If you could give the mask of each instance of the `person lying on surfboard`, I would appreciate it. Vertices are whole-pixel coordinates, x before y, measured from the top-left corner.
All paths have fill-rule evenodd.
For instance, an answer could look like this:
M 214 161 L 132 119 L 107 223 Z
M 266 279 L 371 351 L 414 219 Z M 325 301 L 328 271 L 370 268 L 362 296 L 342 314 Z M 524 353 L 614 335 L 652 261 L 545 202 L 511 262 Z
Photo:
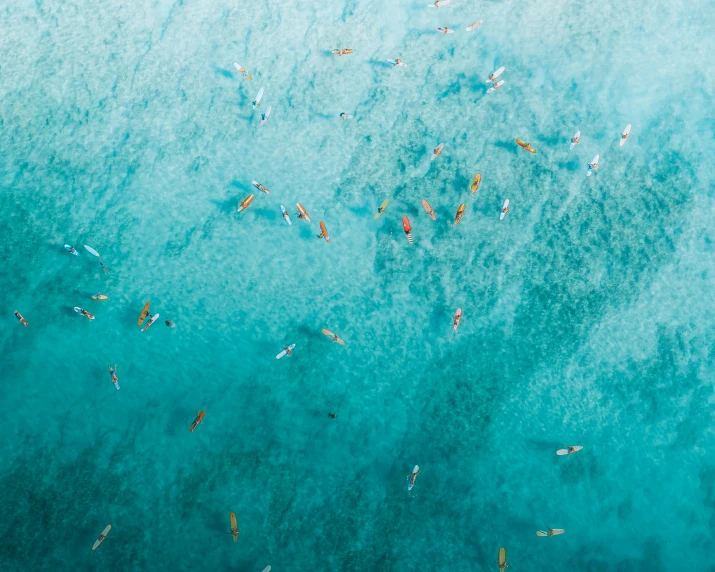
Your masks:
M 73 246 L 69 246 L 71 247 L 67 250 L 68 252 L 69 253 L 75 255 L 77 254 L 77 252 Z
M 293 350 L 290 346 L 284 346 L 284 348 L 283 348 L 286 353 L 285 355 L 289 357 L 292 354 Z
M 420 473 L 419 469 L 417 472 L 414 472 L 407 476 L 410 481 L 411 486 L 414 487 L 416 478 Z
M 120 389 L 118 381 L 118 378 L 116 374 L 117 370 L 117 364 L 113 367 L 110 365 L 108 365 L 111 377 L 112 382 L 115 386 L 118 391 Z
M 442 148 L 438 147 L 433 150 L 433 155 L 436 156 L 441 155 L 442 153 Z
M 574 137 L 571 139 L 571 143 L 574 145 L 576 145 L 580 143 L 580 138 L 578 137 Z
M 340 115 L 340 119 L 342 120 L 349 119 L 353 118 L 353 116 L 348 114 L 345 112 L 341 112 Z
M 502 213 L 507 214 L 509 211 L 508 207 L 504 206 L 501 210 Z
M 598 170 L 598 164 L 596 163 L 589 163 L 588 166 L 594 172 Z
M 393 67 L 397 66 L 401 66 L 403 62 L 402 61 L 402 60 L 398 58 L 396 59 L 395 60 L 395 64 L 394 62 Z

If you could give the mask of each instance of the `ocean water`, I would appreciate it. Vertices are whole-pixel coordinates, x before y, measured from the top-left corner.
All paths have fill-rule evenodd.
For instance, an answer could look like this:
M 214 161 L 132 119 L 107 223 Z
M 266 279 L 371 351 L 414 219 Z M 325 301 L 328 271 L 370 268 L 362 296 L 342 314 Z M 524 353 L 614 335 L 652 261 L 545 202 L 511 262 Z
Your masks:
M 4 438 L 0 442 L 0 570 L 263 570 L 494 570 L 501 545 L 513 570 L 652 571 L 715 570 L 715 406 L 713 354 L 714 216 L 712 2 L 455 1 L 436 10 L 424 0 L 242 3 L 204 0 L 150 3 L 9 1 L 0 10 L 0 227 L 6 246 L 0 273 L 0 391 Z M 305 204 L 313 221 L 284 224 L 278 207 Z M 143 334 L 135 323 L 146 299 L 162 319 Z M 263 127 L 250 104 L 261 86 L 273 114 Z M 272 189 L 239 215 L 236 205 L 253 190 L 252 178 Z M 505 86 L 486 96 L 486 76 L 503 64 Z M 229 534 L 229 511 L 237 513 L 241 537 L 236 545 Z M 555 449 L 580 443 L 585 449 L 572 457 L 556 457 Z M 90 546 L 108 522 L 114 529 L 96 553 Z M 416 244 L 408 245 L 400 218 L 410 216 Z M 405 477 L 417 463 L 423 471 L 409 494 Z M 110 270 L 106 275 L 82 245 L 95 247 Z M 116 362 L 122 390 L 114 390 L 106 366 Z M 534 536 L 545 526 L 567 530 L 555 539 Z M 194 434 L 186 431 L 200 408 L 208 413 Z M 319 333 L 325 326 L 347 341 L 341 347 Z M 587 179 L 587 163 L 599 153 L 600 172 Z M 627 144 L 619 148 L 619 133 L 628 122 L 634 126 Z M 331 244 L 316 239 L 320 219 L 328 226 Z M 450 322 L 457 307 L 465 313 L 456 336 Z M 74 314 L 77 304 L 97 315 L 92 323 Z M 460 226 L 451 224 L 459 203 L 468 205 Z M 288 342 L 297 344 L 293 357 L 274 357 Z M 535 156 L 515 146 L 516 137 L 533 143 Z M 474 197 L 468 185 L 478 171 L 484 178 Z M 433 223 L 421 208 L 427 198 L 438 215 Z M 329 50 L 352 46 L 354 55 L 336 58 Z M 386 197 L 391 204 L 378 222 L 372 216 Z M 410 67 L 392 69 L 384 60 L 397 56 Z M 582 143 L 569 152 L 569 138 L 579 128 Z M 239 77 L 232 62 L 244 65 L 254 80 Z M 429 154 L 440 141 L 445 152 L 430 164 Z M 65 242 L 80 247 L 80 257 L 66 255 Z M 25 329 L 12 316 L 17 308 L 30 322 Z M 511 212 L 500 222 L 500 206 L 508 197 Z M 444 37 L 434 29 L 445 24 L 457 32 Z M 89 299 L 98 291 L 111 297 L 104 303 Z

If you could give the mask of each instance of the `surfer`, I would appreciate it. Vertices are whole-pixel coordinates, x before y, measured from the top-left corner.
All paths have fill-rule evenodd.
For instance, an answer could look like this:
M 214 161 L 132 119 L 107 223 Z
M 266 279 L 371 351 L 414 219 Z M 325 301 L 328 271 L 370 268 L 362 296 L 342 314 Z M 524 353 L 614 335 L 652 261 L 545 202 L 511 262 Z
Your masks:
M 316 236 L 318 237 L 316 238 L 322 239 L 327 237 L 327 235 L 325 231 L 321 230 L 321 234 Z
M 117 375 L 116 376 L 117 369 L 117 365 L 115 364 L 114 368 L 110 365 L 108 366 L 111 376 L 112 383 L 113 383 L 118 391 L 120 388 Z
M 419 469 L 415 472 L 413 472 L 406 477 L 409 479 L 411 487 L 414 487 L 415 482 L 416 478 L 420 473 Z
M 447 27 L 438 27 L 437 30 L 438 31 L 446 35 L 446 34 L 451 33 L 454 31 L 452 30 Z
M 165 322 L 165 325 L 170 328 L 174 328 L 176 327 L 174 323 L 169 319 L 168 318 Z
M 18 321 L 24 326 L 28 326 L 28 323 L 26 319 L 22 316 L 20 312 L 16 310 L 14 314 Z
M 509 210 L 508 206 L 504 206 L 501 210 L 501 211 L 505 216 L 509 211 Z
M 345 112 L 341 112 L 340 114 L 340 118 L 341 120 L 352 119 L 353 117 L 354 116 L 350 115 Z
M 263 113 L 261 116 L 261 121 L 264 122 L 267 120 L 267 116 L 266 113 Z
M 288 357 L 292 355 L 293 351 L 293 349 L 289 346 L 284 346 L 285 355 L 288 356 Z
M 434 156 L 438 156 L 442 154 L 442 146 L 439 146 L 433 150 L 433 154 Z
M 335 419 L 337 418 L 337 414 L 331 411 L 330 413 L 329 411 L 329 416 L 331 419 Z
M 495 90 L 499 90 L 500 88 L 500 84 L 499 82 L 495 82 L 492 87 Z
M 102 269 L 105 274 L 107 273 L 109 269 L 104 264 L 101 260 L 100 258 L 99 261 Z
M 589 163 L 588 166 L 592 171 L 596 172 L 598 169 L 598 164 L 594 162 L 595 163 Z
M 397 66 L 403 66 L 403 63 L 401 59 L 398 58 L 394 61 L 393 68 Z
M 580 138 L 579 136 L 575 136 L 571 139 L 572 147 L 580 143 Z M 579 132 L 580 134 L 580 131 Z
M 338 335 L 337 334 L 333 334 L 332 338 L 331 338 L 333 342 L 338 343 L 340 339 Z
M 526 143 L 524 147 L 524 149 L 530 152 L 534 152 L 534 148 L 532 147 L 530 143 Z
M 249 75 L 244 67 L 237 63 L 234 63 L 234 65 L 237 70 L 241 75 L 249 80 L 252 80 L 252 77 Z
M 85 317 L 90 321 L 94 319 L 95 317 L 94 315 L 85 310 L 80 308 L 80 314 Z
M 68 253 L 69 253 L 73 255 L 77 255 L 77 252 L 73 246 L 70 246 L 68 250 L 67 248 Z
M 348 55 L 353 53 L 353 49 L 347 48 L 345 49 L 333 50 L 333 54 L 337 56 Z

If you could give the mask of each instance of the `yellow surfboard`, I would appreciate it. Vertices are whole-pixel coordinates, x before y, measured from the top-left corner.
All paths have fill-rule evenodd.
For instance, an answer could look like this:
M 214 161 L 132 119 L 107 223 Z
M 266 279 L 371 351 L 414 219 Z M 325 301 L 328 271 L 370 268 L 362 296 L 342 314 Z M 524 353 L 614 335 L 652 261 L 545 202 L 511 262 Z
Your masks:
M 482 176 L 480 175 L 482 174 L 477 174 L 474 178 L 470 188 L 472 193 L 476 193 L 478 191 Z
M 338 336 L 325 328 L 322 328 L 322 333 L 327 336 L 332 338 L 334 342 L 338 343 L 345 346 L 345 342 Z
M 499 549 L 498 556 L 498 564 L 500 568 L 502 570 L 508 567 L 506 561 L 506 551 L 503 547 Z
M 146 318 L 148 314 L 150 305 L 150 301 L 147 301 L 144 306 L 138 320 L 138 326 L 141 326 Z
M 237 525 L 237 521 L 236 516 L 234 512 L 231 512 L 230 514 L 231 532 L 232 536 L 233 534 L 234 542 L 238 541 L 239 532 L 240 532 Z
M 386 200 L 382 202 L 378 209 L 378 211 L 374 216 L 374 220 L 376 220 L 380 218 L 384 213 L 390 201 L 391 200 L 387 199 Z

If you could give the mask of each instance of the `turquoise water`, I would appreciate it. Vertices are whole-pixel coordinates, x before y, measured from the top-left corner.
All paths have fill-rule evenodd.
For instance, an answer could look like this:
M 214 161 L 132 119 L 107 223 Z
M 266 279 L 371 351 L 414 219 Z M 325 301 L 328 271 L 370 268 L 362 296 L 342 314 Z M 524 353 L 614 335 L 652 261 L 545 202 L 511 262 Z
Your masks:
M 2 9 L 0 224 L 6 247 L 1 276 L 0 397 L 4 419 L 0 476 L 0 569 L 5 570 L 263 570 L 494 570 L 501 545 L 513 570 L 715 570 L 715 495 L 713 359 L 713 127 L 712 4 L 702 0 L 686 3 L 461 1 L 435 11 L 425 0 L 245 3 L 200 1 L 150 4 L 11 2 Z M 314 222 L 282 222 L 279 205 L 305 204 Z M 261 86 L 273 114 L 262 128 L 250 104 Z M 162 319 L 144 334 L 135 321 L 146 299 Z M 88 252 L 67 256 L 64 243 L 96 247 L 110 270 L 106 275 Z M 272 189 L 239 215 L 237 203 L 253 191 L 252 178 Z M 502 90 L 485 96 L 485 78 L 501 64 L 507 67 Z M 230 510 L 237 513 L 241 534 L 238 545 L 228 535 Z M 567 459 L 555 456 L 555 449 L 579 443 L 585 450 Z M 412 492 L 406 490 L 406 476 L 416 463 L 423 469 Z M 97 552 L 90 545 L 108 522 L 114 529 Z M 564 536 L 538 539 L 536 529 L 566 528 Z M 458 333 L 451 335 L 451 318 L 458 306 L 465 312 Z M 319 333 L 324 326 L 346 339 L 343 348 Z M 600 172 L 586 179 L 587 162 L 600 153 Z M 409 246 L 400 223 L 408 215 L 416 243 Z M 107 365 L 117 363 L 121 391 L 111 385 Z M 321 219 L 329 228 L 331 244 L 315 239 Z M 186 431 L 200 408 L 208 412 L 195 433 Z M 289 342 L 298 346 L 290 359 L 273 358 Z M 435 223 L 423 211 L 419 200 L 428 199 L 438 215 Z M 91 323 L 73 313 L 77 304 L 97 315 Z M 462 201 L 468 208 L 459 227 L 450 223 Z M 534 156 L 514 145 L 518 136 L 539 150 Z M 372 216 L 385 197 L 392 202 L 379 222 Z M 477 171 L 484 177 L 474 198 L 468 186 Z M 619 132 L 632 123 L 631 139 L 619 149 Z M 331 48 L 354 47 L 352 56 L 334 58 Z M 583 142 L 569 153 L 569 139 L 578 128 Z M 254 80 L 238 77 L 232 62 L 244 65 Z M 430 165 L 429 154 L 442 141 L 445 153 Z M 397 56 L 410 66 L 393 69 L 383 61 Z M 507 197 L 512 210 L 500 223 L 498 210 Z M 30 322 L 25 329 L 13 317 L 17 308 Z M 457 33 L 442 37 L 433 28 L 447 25 Z M 464 28 L 481 18 L 485 24 L 469 34 Z M 98 291 L 111 296 L 105 303 L 89 299 Z

